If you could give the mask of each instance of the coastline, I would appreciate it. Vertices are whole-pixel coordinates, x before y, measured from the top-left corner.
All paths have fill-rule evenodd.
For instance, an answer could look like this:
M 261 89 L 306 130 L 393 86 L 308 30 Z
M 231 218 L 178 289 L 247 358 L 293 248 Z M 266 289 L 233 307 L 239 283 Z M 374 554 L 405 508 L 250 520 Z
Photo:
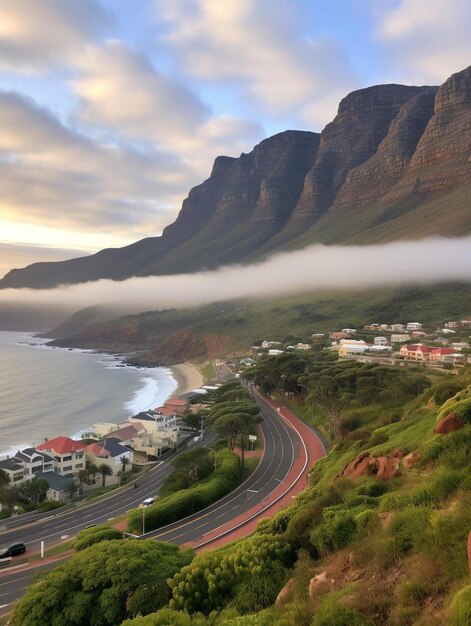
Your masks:
M 198 367 L 194 364 L 190 362 L 183 362 L 170 366 L 173 378 L 174 378 L 177 384 L 177 390 L 171 395 L 179 397 L 196 389 L 201 387 L 204 383 L 204 379 Z

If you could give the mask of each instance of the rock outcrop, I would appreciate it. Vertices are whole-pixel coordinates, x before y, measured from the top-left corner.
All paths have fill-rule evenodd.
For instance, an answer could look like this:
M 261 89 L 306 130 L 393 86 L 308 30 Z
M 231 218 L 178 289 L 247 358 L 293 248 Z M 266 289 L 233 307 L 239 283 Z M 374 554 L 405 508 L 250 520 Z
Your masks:
M 210 177 L 190 191 L 175 222 L 166 227 L 161 237 L 151 237 L 122 248 L 105 250 L 88 257 L 53 263 L 37 263 L 23 269 L 10 271 L 0 283 L 0 288 L 19 287 L 47 288 L 63 283 L 74 283 L 107 278 L 118 280 L 130 277 L 195 271 L 235 262 L 249 262 L 282 248 L 303 246 L 313 242 L 336 243 L 364 243 L 437 234 L 455 236 L 471 232 L 470 198 L 471 190 L 471 71 L 470 67 L 453 75 L 440 87 L 412 87 L 392 84 L 375 86 L 353 92 L 341 101 L 336 118 L 320 133 L 288 130 L 264 140 L 251 151 L 236 158 L 221 156 L 216 158 Z
M 442 419 L 440 421 L 436 426 L 433 433 L 444 435 L 462 428 L 465 426 L 465 422 L 458 416 L 454 413 L 450 413 Z
M 396 451 L 390 455 L 387 455 L 375 457 L 371 456 L 369 452 L 367 451 L 361 453 L 354 459 L 339 473 L 339 477 L 346 477 L 352 480 L 357 480 L 364 476 L 374 476 L 378 479 L 384 481 L 398 476 L 402 473 L 403 465 L 403 455 L 401 451 Z

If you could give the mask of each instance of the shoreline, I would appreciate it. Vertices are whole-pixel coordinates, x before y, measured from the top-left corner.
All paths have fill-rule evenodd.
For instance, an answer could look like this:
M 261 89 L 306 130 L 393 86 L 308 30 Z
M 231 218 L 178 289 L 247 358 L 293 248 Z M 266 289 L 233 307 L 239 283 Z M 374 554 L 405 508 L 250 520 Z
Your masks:
M 200 388 L 204 383 L 204 378 L 199 369 L 196 365 L 190 362 L 184 362 L 173 365 L 169 367 L 177 384 L 177 388 L 167 400 L 171 397 L 180 397 L 185 394 L 190 392 L 195 389 Z

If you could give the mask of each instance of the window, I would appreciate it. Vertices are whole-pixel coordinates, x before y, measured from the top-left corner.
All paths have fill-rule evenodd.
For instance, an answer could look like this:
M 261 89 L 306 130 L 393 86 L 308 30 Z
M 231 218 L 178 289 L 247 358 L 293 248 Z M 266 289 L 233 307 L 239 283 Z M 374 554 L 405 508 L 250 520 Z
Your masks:
M 71 465 L 69 466 L 63 467 L 62 470 L 64 472 L 70 472 L 72 471 L 72 467 Z
M 83 453 L 76 453 L 76 459 L 82 459 L 83 457 Z
M 76 469 L 81 468 L 83 468 L 83 463 L 76 463 L 75 467 Z
M 62 462 L 72 461 L 70 460 L 72 460 L 72 456 L 68 455 L 70 456 L 67 456 L 62 458 Z

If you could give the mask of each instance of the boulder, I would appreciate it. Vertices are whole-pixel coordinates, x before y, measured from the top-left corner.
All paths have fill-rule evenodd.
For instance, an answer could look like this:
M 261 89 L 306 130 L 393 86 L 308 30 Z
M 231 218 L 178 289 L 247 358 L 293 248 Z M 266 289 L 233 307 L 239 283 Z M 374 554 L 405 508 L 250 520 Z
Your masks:
M 460 429 L 464 427 L 465 423 L 459 416 L 454 413 L 450 413 L 442 419 L 440 421 L 436 426 L 434 430 L 434 434 L 441 434 L 443 435 Z
M 324 593 L 328 591 L 332 588 L 334 581 L 333 579 L 328 577 L 327 571 L 324 571 L 319 574 L 315 576 L 310 580 L 309 587 L 309 594 L 310 600 L 317 596 L 319 592 Z
M 365 475 L 375 476 L 381 480 L 387 480 L 393 477 L 400 475 L 401 471 L 402 452 L 396 450 L 393 454 L 379 457 L 371 457 L 369 452 L 363 452 L 359 455 L 345 467 L 339 475 L 346 477 L 352 480 L 356 480 Z
M 283 604 L 287 599 L 294 586 L 295 582 L 295 578 L 290 578 L 284 586 L 279 592 L 275 602 L 275 606 L 279 606 Z

